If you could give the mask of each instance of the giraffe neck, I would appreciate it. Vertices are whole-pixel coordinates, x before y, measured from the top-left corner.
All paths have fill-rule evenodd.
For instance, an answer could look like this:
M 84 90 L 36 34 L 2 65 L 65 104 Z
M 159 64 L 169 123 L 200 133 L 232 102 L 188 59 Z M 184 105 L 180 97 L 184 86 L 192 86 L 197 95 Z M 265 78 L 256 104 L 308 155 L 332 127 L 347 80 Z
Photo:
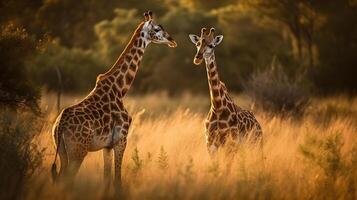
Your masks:
M 135 77 L 142 59 L 146 47 L 148 46 L 149 42 L 145 37 L 147 33 L 143 29 L 145 23 L 141 23 L 137 28 L 131 38 L 124 50 L 109 71 L 99 76 L 98 77 L 96 88 L 107 87 L 103 89 L 105 93 L 114 93 L 116 97 L 122 98 L 127 93 L 131 86 Z
M 219 77 L 216 63 L 214 54 L 213 53 L 210 57 L 206 58 L 205 59 L 208 82 L 210 94 L 211 106 L 214 110 L 218 110 L 222 108 L 222 102 L 224 97 L 223 90 L 222 86 L 221 85 Z

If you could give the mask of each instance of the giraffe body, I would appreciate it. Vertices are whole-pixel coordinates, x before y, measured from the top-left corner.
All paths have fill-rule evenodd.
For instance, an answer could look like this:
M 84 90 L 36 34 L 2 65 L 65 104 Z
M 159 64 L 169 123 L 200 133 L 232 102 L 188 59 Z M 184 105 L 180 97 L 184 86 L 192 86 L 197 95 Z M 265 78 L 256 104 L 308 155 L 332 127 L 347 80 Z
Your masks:
M 91 96 L 78 104 L 64 109 L 62 113 L 59 117 L 58 126 L 62 128 L 58 130 L 62 132 L 65 141 L 73 141 L 83 147 L 87 151 L 96 151 L 105 148 L 111 148 L 118 143 L 119 139 L 126 136 L 131 122 L 131 118 L 120 100 L 117 102 L 108 103 L 101 105 L 96 105 L 95 101 L 91 101 Z
M 191 41 L 197 46 L 197 52 L 194 59 L 194 64 L 199 65 L 205 60 L 209 88 L 211 101 L 211 107 L 205 122 L 205 128 L 207 147 L 210 154 L 214 154 L 218 149 L 220 147 L 224 145 L 229 138 L 238 143 L 243 141 L 248 138 L 255 140 L 262 138 L 262 130 L 260 125 L 251 111 L 245 110 L 236 105 L 230 96 L 224 83 L 219 78 L 216 61 L 215 60 L 214 49 L 222 40 L 224 36 L 220 36 L 213 37 L 214 31 L 213 27 L 207 35 L 204 27 L 201 32 L 201 36 L 191 35 L 190 36 Z
M 130 41 L 111 69 L 107 72 L 98 76 L 95 87 L 90 94 L 77 104 L 64 109 L 58 117 L 53 128 L 53 135 L 57 150 L 54 163 L 52 169 L 53 178 L 56 179 L 57 175 L 55 162 L 58 153 L 61 161 L 60 176 L 65 175 L 70 178 L 74 177 L 87 153 L 93 151 L 103 150 L 104 162 L 104 177 L 108 186 L 111 179 L 111 169 L 114 150 L 115 181 L 119 186 L 121 182 L 121 164 L 127 141 L 127 137 L 132 119 L 128 112 L 125 108 L 122 99 L 128 91 L 134 79 L 143 56 L 145 49 L 149 43 L 157 43 L 166 44 L 171 47 L 176 47 L 176 42 L 164 31 L 162 26 L 153 22 L 152 12 L 144 13 L 145 17 L 145 21 L 139 24 Z

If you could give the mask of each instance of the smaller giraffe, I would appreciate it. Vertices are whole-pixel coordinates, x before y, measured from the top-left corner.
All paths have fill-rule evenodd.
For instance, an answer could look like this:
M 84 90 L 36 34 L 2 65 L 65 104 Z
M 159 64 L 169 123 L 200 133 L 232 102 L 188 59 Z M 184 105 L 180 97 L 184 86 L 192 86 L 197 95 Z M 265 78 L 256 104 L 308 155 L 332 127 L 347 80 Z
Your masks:
M 262 138 L 262 130 L 260 125 L 252 112 L 243 109 L 236 105 L 230 96 L 224 83 L 220 81 L 217 69 L 217 65 L 215 59 L 214 48 L 222 42 L 224 36 L 220 35 L 214 37 L 214 28 L 210 29 L 209 33 L 207 33 L 206 28 L 202 28 L 200 37 L 193 34 L 188 35 L 197 48 L 197 52 L 193 61 L 195 65 L 200 65 L 204 59 L 205 60 L 211 101 L 211 107 L 205 122 L 207 147 L 210 154 L 213 155 L 217 152 L 218 148 L 224 145 L 229 137 L 230 138 L 237 142 L 238 141 L 243 141 L 243 139 L 252 138 L 254 141 Z

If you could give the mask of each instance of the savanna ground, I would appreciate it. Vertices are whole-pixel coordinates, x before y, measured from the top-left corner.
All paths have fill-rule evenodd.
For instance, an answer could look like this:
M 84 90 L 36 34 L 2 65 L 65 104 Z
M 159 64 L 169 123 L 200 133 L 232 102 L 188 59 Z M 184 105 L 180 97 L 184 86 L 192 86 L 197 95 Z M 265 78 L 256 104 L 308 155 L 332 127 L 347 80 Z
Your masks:
M 124 100 L 127 108 L 133 117 L 133 121 L 124 158 L 122 173 L 123 184 L 122 197 L 129 199 L 356 199 L 357 179 L 357 99 L 342 96 L 319 99 L 315 97 L 300 118 L 286 115 L 281 116 L 258 110 L 247 96 L 234 96 L 236 103 L 244 108 L 253 109 L 264 130 L 264 161 L 262 161 L 259 148 L 249 144 L 241 145 L 234 158 L 225 158 L 222 152 L 217 160 L 212 161 L 206 151 L 203 122 L 209 107 L 209 97 L 186 95 L 170 98 L 163 92 L 150 95 L 140 96 L 129 96 Z M 65 189 L 62 184 L 56 187 L 51 184 L 50 169 L 55 151 L 51 135 L 52 124 L 57 114 L 56 105 L 56 96 L 48 93 L 42 97 L 41 106 L 45 114 L 45 120 L 40 136 L 34 141 L 46 150 L 43 165 L 37 170 L 37 174 L 31 182 L 30 191 L 25 195 L 26 199 L 90 199 L 113 198 L 113 187 L 109 195 L 104 195 L 103 180 L 103 160 L 101 151 L 88 154 L 71 189 Z M 79 101 L 82 97 L 67 96 L 62 99 L 64 107 Z

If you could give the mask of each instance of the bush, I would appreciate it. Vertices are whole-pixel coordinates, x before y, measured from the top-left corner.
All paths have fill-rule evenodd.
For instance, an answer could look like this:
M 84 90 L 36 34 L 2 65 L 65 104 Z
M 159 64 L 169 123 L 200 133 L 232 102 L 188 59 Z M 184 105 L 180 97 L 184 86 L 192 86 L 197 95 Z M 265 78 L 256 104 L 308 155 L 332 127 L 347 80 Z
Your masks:
M 30 37 L 25 29 L 16 26 L 12 24 L 10 24 L 1 28 L 0 35 L 0 106 L 9 106 L 16 108 L 25 106 L 34 110 L 38 110 L 38 101 L 40 97 L 39 91 L 29 75 L 25 64 L 34 54 L 36 51 L 36 42 Z
M 143 168 L 143 164 L 144 164 L 142 159 L 141 159 L 139 155 L 139 151 L 136 146 L 133 152 L 131 158 L 133 163 L 132 168 L 132 172 L 137 175 L 142 169 Z
M 355 199 L 356 178 L 357 173 L 356 162 L 356 144 L 353 144 L 351 150 L 346 152 L 342 151 L 345 142 L 342 137 L 341 133 L 337 133 L 329 134 L 328 132 L 327 136 L 323 136 L 323 138 L 319 138 L 314 135 L 307 137 L 304 143 L 300 147 L 300 153 L 302 154 L 305 161 L 311 164 L 312 168 L 309 169 L 315 174 L 316 190 L 317 191 L 316 196 L 321 198 L 315 198 L 318 199 Z M 348 192 L 336 192 L 342 189 L 340 188 L 348 188 Z M 322 173 L 314 169 L 316 168 L 322 169 Z M 308 171 L 307 170 L 306 173 L 312 173 Z
M 120 53 L 125 47 L 136 27 L 139 23 L 142 18 L 141 14 L 140 14 L 134 9 L 129 10 L 119 9 L 114 9 L 115 17 L 111 20 L 104 20 L 96 24 L 94 28 L 95 32 L 98 39 L 96 45 L 97 49 L 101 56 L 101 57 L 105 58 L 106 62 L 113 64 L 117 58 L 120 54 Z
M 102 60 L 94 51 L 75 48 L 70 49 L 62 46 L 56 41 L 53 42 L 46 45 L 45 50 L 36 56 L 33 62 L 29 64 L 34 77 L 37 82 L 42 85 L 48 90 L 58 90 L 60 87 L 57 72 L 57 68 L 60 72 L 62 79 L 63 88 L 65 92 L 88 92 L 94 87 L 97 75 L 105 71 L 106 66 Z
M 36 116 L 30 113 L 20 115 L 5 108 L 1 108 L 0 113 L 0 178 L 0 199 L 18 199 L 22 198 L 26 188 L 25 187 L 29 180 L 41 164 L 42 160 L 42 153 L 36 145 L 34 145 L 33 140 L 37 133 L 40 133 L 36 128 Z
M 253 74 L 250 80 L 246 83 L 244 87 L 247 94 L 252 97 L 255 102 L 264 109 L 276 113 L 283 113 L 302 114 L 307 106 L 309 101 L 308 96 L 308 90 L 301 85 L 296 79 L 292 79 L 283 71 L 281 66 L 273 62 L 271 68 L 271 69 L 258 73 Z

